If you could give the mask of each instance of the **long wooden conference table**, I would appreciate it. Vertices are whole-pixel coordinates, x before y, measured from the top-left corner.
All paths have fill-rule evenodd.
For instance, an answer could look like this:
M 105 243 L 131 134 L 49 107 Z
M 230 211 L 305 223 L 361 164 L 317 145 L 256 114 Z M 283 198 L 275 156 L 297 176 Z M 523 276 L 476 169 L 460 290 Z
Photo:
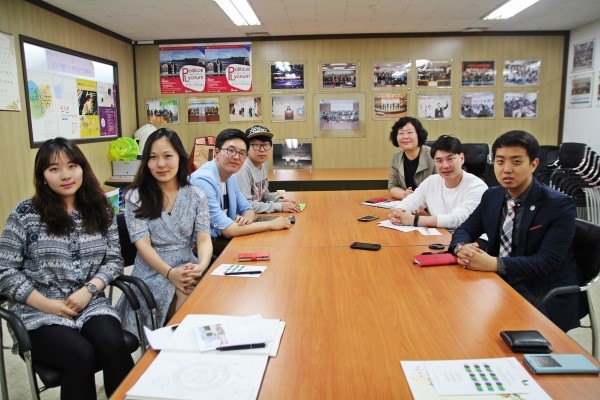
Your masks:
M 426 250 L 431 242 L 449 243 L 450 235 L 443 229 L 443 236 L 423 236 L 416 232 L 405 233 L 376 226 L 377 222 L 357 222 L 358 217 L 369 214 L 379 215 L 381 220 L 387 218 L 388 210 L 358 205 L 366 198 L 385 195 L 385 191 L 349 191 L 289 193 L 285 196 L 307 203 L 304 213 L 296 214 L 296 223 L 290 230 L 264 233 L 233 239 L 211 268 L 224 263 L 237 263 L 237 252 L 269 251 L 272 259 L 255 263 L 269 266 L 259 279 L 206 275 L 190 297 L 168 324 L 178 323 L 189 313 L 243 315 L 260 314 L 265 318 L 279 318 L 287 322 L 277 357 L 269 359 L 259 395 L 260 399 L 377 399 L 381 398 L 410 399 L 411 393 L 400 364 L 401 360 L 467 359 L 522 356 L 511 351 L 500 339 L 499 331 L 537 329 L 551 342 L 555 353 L 580 353 L 593 360 L 591 356 L 495 274 L 471 271 L 455 266 L 446 266 L 423 268 L 412 263 L 414 255 Z M 600 378 L 596 375 L 550 375 L 533 377 L 553 399 L 597 399 L 600 392 Z M 156 356 L 156 351 L 148 350 L 112 397 L 121 400 Z M 354 241 L 382 243 L 380 251 L 353 250 L 349 246 Z

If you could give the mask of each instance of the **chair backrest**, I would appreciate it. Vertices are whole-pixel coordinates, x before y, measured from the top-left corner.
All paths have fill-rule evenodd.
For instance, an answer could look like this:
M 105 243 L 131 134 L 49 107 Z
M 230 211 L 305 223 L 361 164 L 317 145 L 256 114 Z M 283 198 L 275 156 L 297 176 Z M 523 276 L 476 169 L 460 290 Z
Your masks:
M 559 146 L 553 145 L 541 145 L 539 152 L 539 163 L 540 167 L 550 165 L 558 160 L 559 150 Z
M 581 143 L 570 142 L 566 142 L 561 144 L 559 148 L 558 159 L 558 163 L 561 168 L 574 168 L 579 166 L 585 161 L 588 148 L 587 144 Z
M 579 267 L 583 276 L 584 282 L 588 282 L 597 276 L 600 272 L 600 226 L 588 221 L 580 219 L 576 219 L 576 227 L 575 236 L 573 240 L 573 250 Z
M 465 161 L 464 166 L 467 171 L 482 178 L 485 176 L 485 172 L 486 166 L 490 152 L 490 146 L 486 143 L 463 143 L 462 145 Z
M 133 243 L 131 242 L 126 223 L 124 213 L 121 212 L 116 214 L 117 220 L 118 230 L 121 250 L 121 254 L 124 259 L 124 265 L 127 266 L 133 265 L 137 254 L 137 249 Z

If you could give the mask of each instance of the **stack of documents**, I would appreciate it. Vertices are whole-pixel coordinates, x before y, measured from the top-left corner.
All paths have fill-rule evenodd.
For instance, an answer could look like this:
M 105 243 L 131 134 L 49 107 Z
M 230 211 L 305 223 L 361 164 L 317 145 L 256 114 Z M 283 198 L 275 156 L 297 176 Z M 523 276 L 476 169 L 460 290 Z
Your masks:
M 258 395 L 260 387 L 269 356 L 276 356 L 286 322 L 275 319 L 264 319 L 258 315 L 246 317 L 200 314 L 187 315 L 174 331 L 166 346 L 134 385 L 127 393 L 126 398 L 130 400 L 161 399 L 176 399 L 181 400 L 205 398 L 234 398 L 255 399 Z

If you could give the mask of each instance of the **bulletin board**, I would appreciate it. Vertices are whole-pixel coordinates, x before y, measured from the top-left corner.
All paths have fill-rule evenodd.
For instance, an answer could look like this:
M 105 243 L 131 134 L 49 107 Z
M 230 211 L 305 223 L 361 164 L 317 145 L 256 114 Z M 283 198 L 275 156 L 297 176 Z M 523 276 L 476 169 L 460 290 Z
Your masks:
M 20 35 L 20 42 L 22 58 L 31 148 L 38 147 L 46 140 L 60 136 L 78 142 L 91 142 L 115 139 L 120 136 L 120 121 L 118 89 L 118 72 L 117 63 Z

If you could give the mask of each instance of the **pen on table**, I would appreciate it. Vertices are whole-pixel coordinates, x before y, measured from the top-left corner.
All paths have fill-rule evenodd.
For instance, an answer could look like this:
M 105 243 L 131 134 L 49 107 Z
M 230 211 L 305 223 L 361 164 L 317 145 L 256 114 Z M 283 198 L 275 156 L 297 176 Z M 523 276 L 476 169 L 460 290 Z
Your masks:
M 256 271 L 243 271 L 229 272 L 225 272 L 224 275 L 236 275 L 255 274 L 260 274 L 264 271 L 258 271 L 254 270 Z
M 179 324 L 175 324 L 177 325 L 172 325 L 171 328 L 172 331 L 174 331 L 178 328 Z
M 267 345 L 264 343 L 256 343 L 254 344 L 237 345 L 227 346 L 222 346 L 217 348 L 217 350 L 222 351 L 239 350 L 250 349 L 259 348 L 263 348 Z

